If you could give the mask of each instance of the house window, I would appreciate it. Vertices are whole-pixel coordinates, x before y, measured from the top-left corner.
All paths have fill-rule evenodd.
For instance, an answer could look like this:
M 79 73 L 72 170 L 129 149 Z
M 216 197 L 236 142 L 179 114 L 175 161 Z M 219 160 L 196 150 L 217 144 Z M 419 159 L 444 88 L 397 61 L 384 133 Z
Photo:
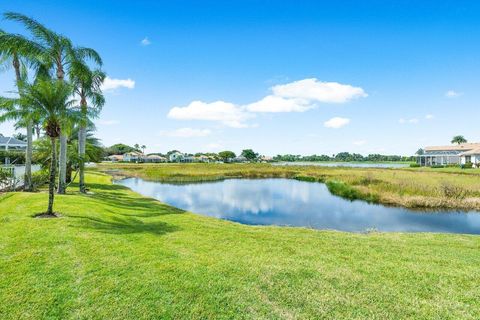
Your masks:
M 471 162 L 471 156 L 465 156 L 465 161 L 466 163 Z

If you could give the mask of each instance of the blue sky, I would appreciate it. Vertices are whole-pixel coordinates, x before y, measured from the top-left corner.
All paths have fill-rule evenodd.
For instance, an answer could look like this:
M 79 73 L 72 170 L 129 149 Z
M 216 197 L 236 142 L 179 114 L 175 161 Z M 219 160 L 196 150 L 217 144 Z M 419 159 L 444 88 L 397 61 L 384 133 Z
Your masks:
M 473 1 L 163 1 L 11 1 L 0 2 L 0 11 L 17 11 L 31 16 L 55 30 L 68 36 L 79 45 L 93 47 L 102 55 L 110 79 L 106 93 L 107 103 L 97 124 L 99 137 L 106 146 L 120 142 L 146 144 L 148 152 L 165 152 L 174 148 L 187 152 L 253 149 L 268 156 L 282 153 L 305 154 L 331 154 L 346 151 L 363 153 L 412 154 L 422 145 L 448 144 L 453 135 L 462 134 L 470 141 L 480 141 L 479 119 L 480 75 L 480 3 Z M 9 72 L 0 75 L 0 93 L 13 89 L 13 74 Z M 22 31 L 17 25 L 2 20 L 1 28 L 17 32 Z M 12 124 L 1 124 L 0 133 L 12 134 Z

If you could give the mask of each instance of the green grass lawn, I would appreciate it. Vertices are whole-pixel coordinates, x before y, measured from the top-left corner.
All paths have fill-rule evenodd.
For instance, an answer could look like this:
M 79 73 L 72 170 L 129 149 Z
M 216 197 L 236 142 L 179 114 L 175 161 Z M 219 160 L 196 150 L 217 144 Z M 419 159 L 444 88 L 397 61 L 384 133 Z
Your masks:
M 480 237 L 467 235 L 376 233 L 362 234 L 310 230 L 299 228 L 247 226 L 188 213 L 136 194 L 121 186 L 111 184 L 108 176 L 92 173 L 86 177 L 93 194 L 83 195 L 72 193 L 57 197 L 56 208 L 64 217 L 55 219 L 32 218 L 33 214 L 46 210 L 47 193 L 11 193 L 0 196 L 0 319 L 286 319 L 307 318 L 406 319 L 480 319 Z

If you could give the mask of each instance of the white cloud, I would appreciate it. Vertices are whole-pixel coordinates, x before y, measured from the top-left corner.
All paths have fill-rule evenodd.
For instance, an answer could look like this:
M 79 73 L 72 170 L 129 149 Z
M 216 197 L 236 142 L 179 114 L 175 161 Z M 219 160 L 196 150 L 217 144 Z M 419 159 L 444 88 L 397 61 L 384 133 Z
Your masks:
M 241 128 L 249 126 L 244 122 L 248 119 L 253 117 L 253 115 L 246 112 L 241 108 L 234 105 L 234 104 L 222 101 L 216 101 L 211 103 L 207 103 L 200 101 L 194 101 L 185 107 L 174 107 L 169 112 L 167 117 L 178 120 L 194 120 L 217 121 L 222 123 L 227 126 L 237 128 Z
M 425 117 L 425 119 L 430 120 L 434 118 L 434 115 L 430 114 L 427 114 Z
M 199 137 L 203 137 L 207 136 L 211 134 L 211 131 L 208 129 L 202 129 L 184 128 L 180 128 L 175 130 L 169 131 L 162 131 L 158 134 L 161 136 L 174 137 L 184 138 Z
M 309 110 L 315 106 L 311 104 L 307 100 L 295 99 L 285 99 L 285 98 L 273 95 L 269 95 L 258 101 L 248 105 L 246 107 L 247 110 L 253 112 L 303 112 Z
M 200 101 L 193 101 L 188 106 L 182 107 L 175 107 L 170 110 L 168 114 L 169 118 L 180 120 L 198 120 L 217 121 L 222 123 L 227 126 L 239 128 L 252 126 L 245 123 L 248 119 L 255 117 L 255 113 L 304 112 L 316 107 L 318 103 L 344 103 L 353 99 L 368 96 L 362 88 L 333 82 L 322 82 L 314 78 L 310 78 L 281 85 L 277 85 L 270 88 L 272 93 L 255 102 L 241 106 L 229 102 L 221 101 L 216 101 L 211 103 L 207 103 Z
M 414 118 L 408 119 L 401 118 L 400 120 L 399 118 L 399 123 L 402 124 L 415 124 L 419 123 L 419 119 L 418 118 Z
M 448 90 L 445 94 L 446 97 L 449 98 L 455 98 L 460 96 L 464 94 L 463 93 L 457 92 L 453 90 Z
M 347 125 L 350 123 L 350 119 L 346 118 L 338 117 L 334 117 L 329 120 L 325 122 L 324 121 L 324 126 L 328 128 L 332 128 L 337 129 Z
M 109 126 L 119 124 L 119 121 L 117 120 L 100 120 L 99 119 L 98 124 L 106 126 Z
M 130 79 L 114 79 L 107 76 L 104 81 L 101 87 L 102 91 L 108 91 L 117 89 L 122 87 L 130 89 L 133 89 L 135 86 L 135 81 L 134 81 Z
M 342 84 L 335 82 L 324 82 L 320 81 L 315 78 L 310 78 L 297 81 L 282 85 L 277 85 L 272 88 L 274 95 L 286 98 L 302 99 L 326 103 L 344 103 L 355 98 L 366 97 L 368 96 L 362 88 L 349 85 Z
M 362 146 L 366 144 L 368 142 L 365 140 L 356 140 L 358 141 L 354 141 L 353 144 L 357 146 Z
M 140 44 L 143 46 L 147 46 L 151 44 L 151 41 L 147 38 L 149 37 L 145 37 L 145 38 L 141 40 Z

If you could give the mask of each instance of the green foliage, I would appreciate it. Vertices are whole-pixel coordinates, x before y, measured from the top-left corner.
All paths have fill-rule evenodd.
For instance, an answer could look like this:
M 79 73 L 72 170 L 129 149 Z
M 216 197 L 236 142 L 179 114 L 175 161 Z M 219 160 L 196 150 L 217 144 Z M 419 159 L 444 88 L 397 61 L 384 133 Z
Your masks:
M 416 168 L 421 167 L 421 165 L 417 163 L 411 163 L 409 166 L 412 168 Z
M 124 154 L 129 152 L 138 151 L 138 150 L 133 147 L 124 144 L 118 143 L 120 144 L 116 144 L 104 149 L 104 152 L 106 156 L 115 155 L 119 155 Z
M 218 155 L 223 161 L 227 161 L 236 157 L 236 154 L 234 152 L 230 151 L 222 151 L 218 153 Z
M 252 149 L 243 149 L 241 155 L 244 157 L 248 160 L 250 161 L 254 161 L 258 159 L 259 154 L 254 152 Z
M 461 166 L 463 167 L 461 168 L 465 169 L 469 169 L 473 167 L 473 163 L 471 162 L 467 162 Z
M 368 202 L 374 202 L 374 203 L 378 202 L 378 197 L 371 194 L 364 194 L 360 192 L 353 187 L 343 182 L 339 181 L 327 181 L 326 184 L 330 192 L 333 194 L 349 200 L 364 200 Z
M 34 190 L 38 190 L 41 187 L 48 183 L 49 177 L 49 171 L 44 169 L 33 173 L 32 176 L 32 182 Z
M 467 143 L 467 140 L 463 137 L 465 136 L 459 135 L 455 136 L 454 136 L 451 141 L 452 144 L 458 144 Z
M 345 152 L 341 152 L 336 155 L 332 156 L 324 155 L 311 155 L 307 156 L 286 154 L 287 155 L 278 155 L 273 158 L 275 161 L 300 162 L 328 161 L 349 162 L 360 162 L 364 161 L 377 162 L 385 162 L 394 161 L 398 162 L 413 161 L 416 159 L 410 156 L 389 155 L 371 154 L 367 156 L 363 156 L 360 154 Z

